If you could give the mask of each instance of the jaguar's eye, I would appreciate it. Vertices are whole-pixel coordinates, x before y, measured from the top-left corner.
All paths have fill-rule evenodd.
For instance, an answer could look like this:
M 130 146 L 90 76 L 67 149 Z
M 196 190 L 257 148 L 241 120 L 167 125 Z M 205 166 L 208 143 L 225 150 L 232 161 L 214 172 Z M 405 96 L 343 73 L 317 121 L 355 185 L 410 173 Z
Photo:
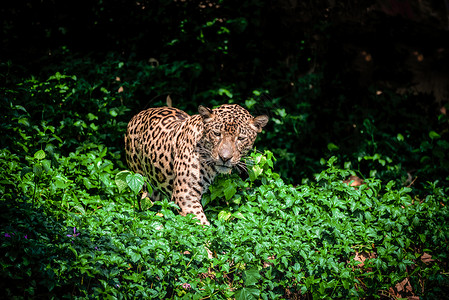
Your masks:
M 219 131 L 214 131 L 213 134 L 218 137 L 222 135 L 221 134 Z
M 241 141 L 245 140 L 245 136 L 240 136 L 239 135 L 238 140 Z

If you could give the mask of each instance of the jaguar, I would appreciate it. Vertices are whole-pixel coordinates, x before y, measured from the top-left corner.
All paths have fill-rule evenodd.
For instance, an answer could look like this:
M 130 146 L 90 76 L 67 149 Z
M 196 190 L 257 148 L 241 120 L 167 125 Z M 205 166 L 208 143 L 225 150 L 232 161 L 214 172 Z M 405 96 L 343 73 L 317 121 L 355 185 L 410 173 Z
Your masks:
M 161 199 L 162 194 L 166 195 L 179 206 L 181 215 L 193 214 L 201 224 L 206 225 L 210 224 L 205 215 L 201 202 L 202 195 L 208 188 L 218 173 L 231 173 L 233 168 L 244 168 L 242 159 L 252 148 L 257 135 L 267 123 L 269 118 L 265 115 L 254 117 L 244 108 L 236 104 L 225 104 L 213 109 L 200 105 L 198 109 L 198 114 L 190 115 L 179 109 L 172 107 L 149 108 L 135 115 L 129 122 L 125 136 L 125 146 L 126 158 L 128 165 L 133 172 L 142 174 L 148 178 L 153 190 L 150 199 L 156 201 Z

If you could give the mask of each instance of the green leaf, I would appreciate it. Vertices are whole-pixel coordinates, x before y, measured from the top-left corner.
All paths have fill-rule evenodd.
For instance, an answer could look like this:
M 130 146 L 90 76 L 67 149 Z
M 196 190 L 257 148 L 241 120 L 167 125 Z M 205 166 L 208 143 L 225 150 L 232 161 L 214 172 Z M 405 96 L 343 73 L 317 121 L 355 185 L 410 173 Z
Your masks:
M 98 120 L 98 117 L 92 114 L 93 113 L 88 113 L 87 117 L 89 120 L 90 121 L 94 120 Z
M 126 181 L 128 185 L 135 194 L 137 194 L 143 188 L 144 182 L 144 178 L 141 174 L 135 173 L 137 174 L 128 174 L 126 177 Z
M 426 235 L 424 234 L 419 234 L 419 237 L 422 243 L 425 243 L 426 239 Z
M 116 109 L 111 109 L 109 112 L 109 113 L 112 117 L 116 117 L 118 114 L 118 113 Z
M 46 156 L 45 152 L 43 150 L 39 150 L 34 154 L 34 158 L 40 160 L 44 159 Z
M 151 208 L 154 204 L 151 200 L 151 199 L 147 197 L 143 199 L 141 199 L 141 204 L 142 210 L 146 210 Z
M 404 136 L 402 134 L 398 133 L 397 136 L 397 140 L 402 142 L 403 140 L 404 142 Z
M 132 262 L 135 263 L 141 259 L 142 258 L 140 254 L 135 252 L 135 251 L 132 250 L 134 249 L 129 249 L 126 251 L 127 253 L 130 257 Z
M 235 293 L 236 300 L 243 300 L 254 299 L 258 299 L 258 298 L 260 294 L 260 290 L 255 288 L 247 288 L 245 287 Z
M 229 183 L 225 188 L 223 191 L 226 199 L 228 201 L 233 197 L 237 190 L 232 182 L 233 181 L 229 181 Z
M 99 127 L 100 126 L 98 126 L 93 123 L 92 122 L 89 126 L 92 130 L 97 131 L 98 131 Z
M 128 184 L 126 180 L 127 176 L 131 174 L 131 172 L 127 170 L 125 170 L 116 174 L 115 179 L 116 184 L 118 188 L 119 192 L 121 192 L 126 188 L 128 187 Z
M 435 139 L 439 139 L 441 136 L 437 133 L 435 131 L 431 131 L 429 132 L 429 136 L 432 140 Z
M 78 253 L 77 252 L 73 247 L 69 246 L 68 249 L 72 251 L 72 253 L 76 256 L 74 257 L 78 257 Z
M 42 174 L 42 170 L 43 172 L 42 166 L 39 164 L 37 164 L 33 166 L 33 173 L 38 177 L 40 177 Z
M 245 276 L 245 286 L 255 285 L 259 280 L 260 280 L 261 276 L 257 268 L 254 267 L 244 272 Z
M 240 212 L 236 212 L 232 214 L 233 217 L 239 219 L 246 219 L 244 215 Z
M 221 88 L 218 91 L 218 93 L 220 96 L 225 95 L 229 98 L 233 98 L 233 94 L 229 91 L 227 89 Z
M 51 160 L 43 160 L 42 163 L 42 165 L 45 171 L 48 172 L 51 170 Z
M 54 182 L 57 189 L 58 188 L 63 189 L 69 186 L 67 179 L 66 179 L 60 175 L 56 175 L 54 178 Z
M 254 175 L 254 179 L 255 179 L 260 176 L 263 172 L 263 170 L 260 166 L 256 165 L 252 167 L 252 168 Z
M 84 177 L 82 179 L 84 186 L 88 189 L 90 189 L 94 187 L 94 186 L 90 180 L 88 179 L 90 178 Z
M 339 149 L 339 147 L 333 143 L 328 143 L 327 147 L 329 151 L 338 151 Z
M 25 117 L 23 117 L 19 119 L 18 122 L 18 123 L 26 126 L 30 126 L 30 124 L 27 118 Z
M 218 215 L 218 220 L 223 221 L 227 221 L 231 216 L 232 215 L 231 212 L 224 210 L 222 210 Z

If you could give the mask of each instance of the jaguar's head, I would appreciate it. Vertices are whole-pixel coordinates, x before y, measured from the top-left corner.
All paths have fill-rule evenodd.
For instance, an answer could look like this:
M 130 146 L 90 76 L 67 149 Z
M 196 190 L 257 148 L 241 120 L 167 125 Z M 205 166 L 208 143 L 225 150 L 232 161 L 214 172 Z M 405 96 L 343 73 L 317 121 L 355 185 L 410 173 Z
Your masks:
M 199 106 L 198 110 L 202 118 L 204 125 L 204 131 L 203 138 L 201 142 L 201 156 L 209 165 L 213 165 L 217 172 L 222 173 L 229 173 L 234 166 L 236 166 L 252 147 L 257 135 L 268 122 L 268 118 L 265 114 L 254 118 L 247 110 L 236 104 L 226 104 L 212 110 L 203 106 Z

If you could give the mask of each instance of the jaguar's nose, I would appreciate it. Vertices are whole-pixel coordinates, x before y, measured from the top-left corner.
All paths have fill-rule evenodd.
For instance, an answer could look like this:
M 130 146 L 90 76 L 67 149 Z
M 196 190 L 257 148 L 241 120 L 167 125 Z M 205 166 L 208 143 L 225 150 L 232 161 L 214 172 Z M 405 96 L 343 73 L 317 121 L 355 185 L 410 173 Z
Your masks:
M 232 156 L 232 151 L 230 149 L 224 148 L 219 151 L 219 156 L 223 163 L 225 163 L 231 159 L 233 155 Z

